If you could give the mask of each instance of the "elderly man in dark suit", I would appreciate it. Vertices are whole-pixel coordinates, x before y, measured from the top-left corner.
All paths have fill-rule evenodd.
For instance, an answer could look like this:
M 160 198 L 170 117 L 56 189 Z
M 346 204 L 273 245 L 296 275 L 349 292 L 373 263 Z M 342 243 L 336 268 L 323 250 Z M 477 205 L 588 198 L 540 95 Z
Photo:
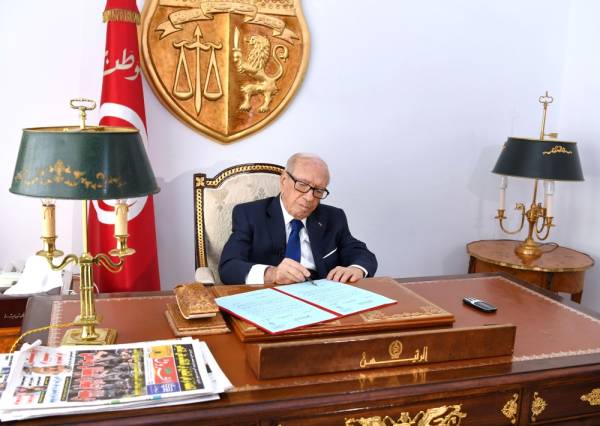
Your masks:
M 375 275 L 378 261 L 364 243 L 354 238 L 349 230 L 345 214 L 341 209 L 319 203 L 328 195 L 329 171 L 326 163 L 320 157 L 310 154 L 297 153 L 290 157 L 280 179 L 280 196 L 237 205 L 233 210 L 232 223 L 232 233 L 222 252 L 219 268 L 221 279 L 225 284 L 256 284 L 271 283 L 282 284 L 300 282 L 310 279 L 323 278 L 343 282 L 354 282 L 362 278 Z

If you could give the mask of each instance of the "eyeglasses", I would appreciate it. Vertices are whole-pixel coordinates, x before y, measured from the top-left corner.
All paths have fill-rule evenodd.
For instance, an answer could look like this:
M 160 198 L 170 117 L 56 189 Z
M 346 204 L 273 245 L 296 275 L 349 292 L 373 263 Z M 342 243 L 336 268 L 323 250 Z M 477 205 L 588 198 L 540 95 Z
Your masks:
M 286 172 L 293 181 L 294 183 L 294 188 L 298 191 L 302 193 L 307 193 L 311 190 L 315 198 L 321 199 L 325 199 L 329 195 L 329 191 L 327 189 L 319 188 L 314 187 L 307 183 L 297 179 L 290 173 L 286 169 Z

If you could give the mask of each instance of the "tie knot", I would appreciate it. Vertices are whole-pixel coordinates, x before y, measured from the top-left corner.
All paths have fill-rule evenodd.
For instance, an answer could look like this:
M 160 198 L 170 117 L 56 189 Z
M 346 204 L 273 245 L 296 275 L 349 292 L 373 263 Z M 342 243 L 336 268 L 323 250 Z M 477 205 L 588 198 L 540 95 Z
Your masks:
M 297 219 L 293 219 L 290 223 L 291 223 L 291 231 L 294 232 L 299 232 L 303 227 L 303 222 Z

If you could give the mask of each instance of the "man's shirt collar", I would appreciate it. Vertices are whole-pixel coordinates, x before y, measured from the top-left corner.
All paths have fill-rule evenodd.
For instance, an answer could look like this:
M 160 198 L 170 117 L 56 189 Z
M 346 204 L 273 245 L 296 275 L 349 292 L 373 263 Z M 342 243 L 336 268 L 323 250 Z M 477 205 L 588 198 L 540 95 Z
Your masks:
M 288 213 L 285 207 L 281 198 L 281 196 L 279 196 L 279 200 L 283 215 L 284 220 L 284 224 L 287 226 L 294 218 L 293 216 Z M 306 224 L 307 218 L 305 218 L 301 220 L 302 224 L 303 222 L 304 228 L 306 228 Z

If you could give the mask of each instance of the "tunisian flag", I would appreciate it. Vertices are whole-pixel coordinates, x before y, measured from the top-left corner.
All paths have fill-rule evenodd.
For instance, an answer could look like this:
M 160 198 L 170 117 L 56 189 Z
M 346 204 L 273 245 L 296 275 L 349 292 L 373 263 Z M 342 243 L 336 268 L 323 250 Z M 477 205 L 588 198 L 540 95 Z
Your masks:
M 134 127 L 138 129 L 147 148 L 146 122 L 136 25 L 140 23 L 140 15 L 135 0 L 108 0 L 103 16 L 107 26 L 107 31 L 100 113 L 101 117 L 100 124 L 113 126 Z M 121 272 L 113 273 L 101 267 L 95 267 L 94 274 L 100 292 L 143 291 L 160 290 L 153 196 L 126 200 L 129 206 L 128 223 L 128 246 L 136 250 L 135 254 L 125 258 L 125 266 Z M 88 216 L 90 253 L 106 253 L 117 245 L 114 236 L 114 210 L 115 200 L 92 201 Z

